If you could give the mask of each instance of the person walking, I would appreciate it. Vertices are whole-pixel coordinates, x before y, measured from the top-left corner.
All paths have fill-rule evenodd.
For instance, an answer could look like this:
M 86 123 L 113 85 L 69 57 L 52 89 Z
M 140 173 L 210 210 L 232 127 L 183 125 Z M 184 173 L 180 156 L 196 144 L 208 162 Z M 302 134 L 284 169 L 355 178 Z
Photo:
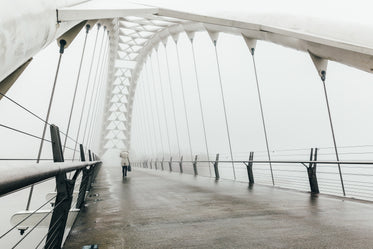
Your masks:
M 128 176 L 127 175 L 128 168 L 130 164 L 129 159 L 129 155 L 128 151 L 122 151 L 120 154 L 121 159 L 122 173 L 122 177 Z

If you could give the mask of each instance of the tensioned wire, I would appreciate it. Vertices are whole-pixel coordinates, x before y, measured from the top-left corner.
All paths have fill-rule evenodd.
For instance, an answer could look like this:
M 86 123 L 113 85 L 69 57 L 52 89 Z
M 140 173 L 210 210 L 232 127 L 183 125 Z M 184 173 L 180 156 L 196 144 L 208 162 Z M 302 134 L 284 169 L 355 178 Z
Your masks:
M 137 87 L 136 85 L 137 90 L 136 92 L 135 103 L 134 103 L 136 110 L 136 117 L 138 130 L 137 135 L 138 139 L 140 143 L 139 144 L 142 148 L 141 150 L 142 156 L 147 154 L 148 147 L 148 143 L 144 140 L 146 132 L 146 130 L 144 126 L 144 122 L 142 118 L 143 117 L 142 112 L 142 110 L 140 104 L 141 104 L 140 100 L 141 96 L 139 96 L 140 87 L 140 83 L 141 82 L 137 81 Z
M 201 94 L 200 89 L 198 76 L 197 69 L 195 52 L 194 47 L 193 39 L 192 38 L 190 39 L 193 58 L 194 72 L 195 72 L 196 84 L 198 94 L 200 111 L 202 122 L 204 137 L 206 152 L 207 157 L 207 161 L 210 161 L 210 159 L 207 139 L 206 128 L 205 122 L 203 109 L 202 102 Z M 211 167 L 210 163 L 208 164 L 209 168 L 209 173 L 210 177 L 212 176 Z
M 100 71 L 100 66 L 102 65 L 102 61 L 100 64 L 101 57 L 103 52 L 102 50 L 104 42 L 106 28 L 104 26 L 104 31 L 102 35 L 101 43 L 99 51 L 99 55 L 96 68 L 95 76 L 93 82 L 93 86 L 90 99 L 89 104 L 88 110 L 85 123 L 85 127 L 84 130 L 82 143 L 85 144 L 85 141 L 87 133 L 87 129 L 89 121 L 90 115 L 91 117 L 92 102 L 94 97 L 94 93 L 98 90 L 96 86 L 98 82 L 97 79 L 98 72 Z
M 89 134 L 90 134 L 89 139 L 88 148 L 91 147 L 93 140 L 93 133 L 97 128 L 97 121 L 99 110 L 101 110 L 103 105 L 104 105 L 104 101 L 101 102 L 101 105 L 99 105 L 99 101 L 105 97 L 105 92 L 106 91 L 102 90 L 103 86 L 107 83 L 107 78 L 105 75 L 105 70 L 107 70 L 108 66 L 108 62 L 109 56 L 107 52 L 104 61 L 105 59 L 104 66 L 101 73 L 102 73 L 101 78 L 100 93 L 96 101 L 96 105 L 95 103 L 96 108 L 93 110 L 96 110 L 95 116 L 93 123 L 92 129 Z
M 160 136 L 160 140 L 162 149 L 162 155 L 164 159 L 165 153 L 163 141 L 163 138 L 161 128 L 160 118 L 159 111 L 158 99 L 157 95 L 155 79 L 154 69 L 153 68 L 152 61 L 151 57 L 149 57 L 150 67 L 152 75 L 153 83 L 153 90 L 155 105 L 157 117 L 159 132 Z
M 39 116 L 29 109 L 19 103 L 13 99 L 6 95 L 0 92 L 0 95 L 4 97 L 13 103 L 17 106 L 24 110 L 41 121 L 44 123 L 47 123 L 49 125 L 51 124 Z M 66 134 L 65 132 L 61 131 L 60 132 L 60 133 L 67 137 L 71 140 L 75 142 L 76 140 L 71 137 L 67 135 Z
M 190 159 L 193 160 L 193 155 L 192 148 L 190 131 L 189 122 L 186 106 L 185 94 L 184 87 L 184 83 L 183 81 L 181 67 L 180 62 L 180 58 L 178 48 L 178 44 L 176 39 L 175 41 L 175 47 L 177 56 L 178 68 L 179 75 L 181 87 L 183 102 L 184 111 L 186 124 L 187 128 L 187 132 L 189 145 L 190 153 Z
M 234 180 L 236 180 L 235 167 L 233 161 L 233 155 L 231 141 L 229 128 L 225 100 L 223 88 L 221 76 L 221 74 L 219 62 L 217 50 L 217 40 L 213 41 L 214 47 L 215 55 L 217 66 L 219 82 L 221 95 L 222 98 L 223 108 L 225 119 L 226 128 L 228 140 L 229 149 L 230 151 L 230 155 L 232 162 L 232 168 L 233 172 Z
M 180 159 L 181 154 L 180 147 L 179 137 L 177 125 L 176 116 L 175 106 L 174 99 L 173 94 L 174 96 L 170 73 L 168 56 L 166 44 L 163 44 L 164 46 L 165 55 L 167 72 L 169 85 L 170 87 L 170 95 L 172 106 L 173 116 L 175 128 L 176 134 L 177 143 L 178 147 L 178 156 Z
M 165 101 L 163 85 L 160 68 L 159 55 L 158 50 L 156 50 L 157 57 L 156 55 L 157 60 L 158 74 L 159 72 L 160 86 L 162 102 L 163 112 L 165 121 L 166 129 L 167 138 L 169 150 L 169 156 L 171 156 L 172 155 L 170 139 L 169 132 L 169 130 L 167 118 L 165 106 Z
M 86 35 L 85 35 L 83 47 L 81 57 L 78 71 L 75 88 L 70 111 L 67 128 L 63 146 L 63 153 L 64 153 L 66 145 L 67 140 L 67 136 L 68 136 L 73 112 L 74 108 L 77 91 L 78 88 L 81 71 L 82 66 L 83 62 L 86 45 L 88 35 L 90 27 L 87 23 L 86 28 Z
M 153 136 L 151 134 L 151 125 L 149 121 L 149 116 L 147 106 L 145 90 L 144 76 L 142 74 L 141 79 L 141 84 L 142 90 L 139 92 L 141 92 L 143 96 L 139 99 L 142 99 L 143 117 L 144 123 L 146 123 L 146 139 L 147 137 L 146 141 L 149 145 L 149 153 L 150 155 L 154 155 L 155 153 L 155 144 Z
M 322 79 L 324 93 L 327 107 L 329 121 L 332 134 L 334 148 L 337 161 L 339 161 L 339 157 L 337 147 L 335 136 L 334 129 L 332 121 L 331 113 L 330 108 L 327 91 L 325 81 L 325 71 L 323 71 L 322 74 L 321 81 Z M 338 167 L 339 175 L 341 183 L 342 190 L 343 192 L 343 196 L 346 196 L 344 184 L 341 170 L 340 163 L 337 163 Z
M 148 59 L 144 66 L 145 67 L 146 85 L 144 89 L 145 89 L 148 94 L 148 98 L 145 98 L 149 100 L 148 104 L 150 105 L 147 105 L 150 112 L 150 117 L 152 120 L 152 126 L 153 134 L 155 145 L 155 152 L 154 156 L 157 157 L 157 141 L 158 141 L 157 137 L 156 126 L 154 108 L 152 94 L 150 93 L 151 91 L 151 87 L 149 71 L 148 67 L 149 61 L 149 56 Z M 161 139 L 161 134 L 158 135 L 160 135 L 159 139 Z
M 97 42 L 99 31 L 101 25 L 99 23 L 95 39 L 94 47 L 93 49 L 91 62 L 88 76 L 87 83 L 84 96 L 83 103 L 81 111 L 79 124 L 77 133 L 75 146 L 74 149 L 76 150 L 77 145 L 78 143 L 81 127 L 83 116 L 84 111 L 86 102 L 87 95 L 89 87 L 89 84 L 91 76 L 93 65 L 94 60 L 96 53 Z M 75 151 L 73 154 L 73 161 L 75 158 Z
M 59 57 L 56 70 L 55 77 L 51 93 L 47 112 L 43 129 L 42 138 L 40 142 L 40 144 L 36 163 L 39 163 L 40 161 L 42 151 L 46 132 L 47 127 L 54 96 L 59 71 L 61 63 L 62 56 L 64 52 L 64 46 L 66 45 L 66 41 L 64 45 L 61 40 L 60 42 Z M 26 210 L 29 210 L 29 208 L 33 192 L 34 185 L 31 185 L 28 200 L 26 206 Z
M 257 71 L 254 54 L 255 54 L 255 49 L 253 48 L 252 47 L 250 52 L 251 52 L 254 70 L 256 82 L 256 86 L 258 95 L 258 99 L 260 107 L 262 121 L 265 138 L 266 146 L 267 150 L 267 154 L 269 162 L 270 170 L 271 172 L 272 184 L 275 185 L 274 179 L 272 166 L 271 162 L 271 158 L 269 146 L 267 131 L 265 123 L 264 113 L 262 103 L 261 93 L 260 90 L 258 78 Z
M 102 61 L 99 71 L 100 71 L 98 79 L 98 85 L 99 85 L 96 91 L 96 93 L 94 99 L 94 104 L 92 110 L 92 114 L 90 120 L 90 122 L 87 135 L 87 148 L 90 148 L 91 144 L 91 140 L 93 135 L 93 125 L 96 120 L 97 112 L 97 107 L 99 99 L 99 95 L 102 93 L 101 90 L 103 86 L 104 82 L 102 76 L 105 69 L 106 62 L 107 56 L 107 51 L 108 47 L 107 45 L 108 39 L 106 39 L 106 41 L 105 48 L 103 52 L 104 58 Z M 105 31 L 104 34 L 105 36 Z M 93 99 L 93 94 L 92 97 Z
M 144 147 L 143 148 L 142 153 L 143 151 L 143 155 L 147 155 L 149 151 L 149 144 L 146 140 L 147 128 L 146 130 L 145 120 L 142 118 L 144 117 L 143 113 L 142 102 L 140 94 L 141 90 L 141 84 L 140 80 L 138 80 L 136 93 L 136 97 L 137 115 L 137 119 L 139 120 L 138 122 L 140 127 L 138 135 L 139 139 L 141 139 L 142 142 Z

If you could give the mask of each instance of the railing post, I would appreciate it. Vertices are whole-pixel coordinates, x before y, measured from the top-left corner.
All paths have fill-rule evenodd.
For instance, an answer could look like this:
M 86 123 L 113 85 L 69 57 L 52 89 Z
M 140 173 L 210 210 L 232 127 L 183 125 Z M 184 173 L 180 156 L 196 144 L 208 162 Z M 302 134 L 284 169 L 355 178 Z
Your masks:
M 90 161 L 92 161 L 92 155 L 91 150 L 88 150 L 89 160 Z
M 318 181 L 317 182 L 316 170 L 317 162 L 316 164 L 317 158 L 317 153 L 318 149 L 316 147 L 315 149 L 311 148 L 310 159 L 310 161 L 316 161 L 313 163 L 309 163 L 309 165 L 307 168 L 307 170 L 309 181 L 311 192 L 311 193 L 316 194 L 320 193 L 319 192 Z
M 250 152 L 249 159 L 249 160 L 248 164 L 246 164 L 248 176 L 249 182 L 250 184 L 254 184 L 254 177 L 252 169 L 253 164 L 253 160 L 254 152 Z
M 169 169 L 171 173 L 172 171 L 172 157 L 170 157 L 169 165 Z
M 157 158 L 155 161 L 155 170 L 157 170 Z
M 183 173 L 183 156 L 181 156 L 179 164 L 180 169 L 180 173 Z
M 220 153 L 216 154 L 216 159 L 214 163 L 215 179 L 217 180 L 221 179 L 220 178 L 218 167 L 219 158 L 219 154 Z
M 152 160 L 154 159 L 151 159 L 150 162 L 150 169 L 154 168 L 152 166 Z
M 91 185 L 93 181 L 94 175 L 94 167 L 95 169 L 96 165 L 91 165 L 88 172 L 88 177 L 87 190 L 89 191 L 91 189 Z M 92 159 L 90 150 L 88 150 L 89 160 L 90 161 L 92 161 Z
M 193 163 L 193 165 L 194 175 L 197 176 L 198 174 L 197 167 L 197 163 L 198 155 L 195 155 L 195 159 Z
M 74 189 L 75 181 L 80 171 L 81 170 L 77 170 L 71 180 L 66 178 L 66 173 L 61 173 L 56 176 L 56 185 L 57 193 L 55 203 L 55 207 L 53 211 L 46 240 L 45 248 L 61 248 L 64 233 L 69 212 L 71 206 L 73 190 Z M 64 162 L 63 152 L 61 144 L 60 136 L 58 127 L 54 125 L 51 125 L 50 128 L 52 144 L 53 158 L 54 162 Z
M 161 168 L 163 172 L 164 169 L 164 158 L 163 156 L 161 163 Z
M 76 206 L 76 208 L 80 209 L 85 199 L 85 195 L 86 193 L 89 176 L 89 170 L 86 168 L 83 169 L 83 174 L 81 182 L 78 196 Z M 83 145 L 81 143 L 80 145 L 80 152 L 81 160 L 82 162 L 86 161 L 85 158 Z

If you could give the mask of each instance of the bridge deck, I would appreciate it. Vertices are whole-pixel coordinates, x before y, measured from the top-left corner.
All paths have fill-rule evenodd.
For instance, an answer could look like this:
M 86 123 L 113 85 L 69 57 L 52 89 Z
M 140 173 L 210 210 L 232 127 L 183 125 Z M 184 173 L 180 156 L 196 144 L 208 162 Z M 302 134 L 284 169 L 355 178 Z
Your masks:
M 335 198 L 326 196 L 312 197 L 306 193 L 291 191 L 256 185 L 251 189 L 244 183 L 222 180 L 217 183 L 212 179 L 176 173 L 156 171 L 135 168 L 126 179 L 122 180 L 119 167 L 102 167 L 92 192 L 100 195 L 88 198 L 86 207 L 80 214 L 65 244 L 65 249 L 76 249 L 89 244 L 98 244 L 100 249 L 123 248 L 373 248 L 373 238 L 370 233 L 373 229 L 373 204 Z

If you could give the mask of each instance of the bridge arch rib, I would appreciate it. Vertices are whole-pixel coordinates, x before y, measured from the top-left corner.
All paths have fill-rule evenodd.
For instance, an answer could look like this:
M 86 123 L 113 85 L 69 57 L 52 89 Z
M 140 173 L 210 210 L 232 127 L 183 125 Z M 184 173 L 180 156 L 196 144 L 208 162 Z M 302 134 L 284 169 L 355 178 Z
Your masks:
M 107 26 L 110 33 L 110 44 L 109 67 L 107 81 L 106 99 L 101 148 L 121 148 L 129 146 L 131 125 L 132 108 L 137 82 L 142 66 L 148 55 L 153 49 L 170 36 L 175 36 L 181 32 L 191 33 L 206 30 L 214 32 L 223 32 L 244 36 L 256 40 L 263 40 L 306 52 L 321 58 L 338 62 L 369 72 L 373 71 L 373 37 L 365 34 L 366 27 L 358 24 L 341 25 L 328 19 L 321 19 L 297 16 L 286 16 L 279 14 L 273 14 L 269 19 L 267 14 L 252 14 L 248 13 L 244 15 L 235 13 L 203 13 L 197 14 L 183 11 L 123 2 L 93 0 L 89 1 L 71 0 L 57 6 L 57 22 L 55 36 L 64 32 L 67 26 L 86 20 L 97 20 Z M 6 71 L 0 75 L 3 80 L 10 69 L 15 68 L 27 61 L 32 54 L 28 53 L 24 58 L 17 57 L 18 61 L 9 66 Z M 44 41 L 40 44 L 30 44 L 41 42 L 36 40 L 31 42 L 27 46 L 40 48 L 46 45 Z M 49 6 L 50 11 L 55 11 L 56 6 Z M 0 27 L 5 27 L 6 21 L 0 22 Z M 51 18 L 46 21 L 56 21 Z M 111 98 L 116 95 L 115 101 Z
M 109 10 L 102 14 L 109 18 L 116 17 L 107 21 L 111 36 L 111 43 L 110 62 L 106 103 L 104 120 L 101 139 L 102 143 L 100 147 L 104 150 L 111 148 L 129 148 L 131 139 L 132 110 L 138 78 L 148 55 L 161 44 L 166 42 L 169 37 L 176 39 L 179 33 L 185 32 L 190 36 L 197 32 L 203 31 L 214 32 L 223 32 L 242 36 L 254 40 L 264 40 L 308 53 L 313 56 L 335 61 L 355 67 L 362 70 L 370 72 L 373 67 L 373 49 L 367 46 L 357 45 L 346 36 L 335 39 L 324 37 L 317 33 L 325 31 L 311 30 L 305 23 L 301 30 L 291 30 L 291 23 L 267 25 L 260 23 L 260 17 L 256 23 L 237 20 L 234 18 L 226 19 L 152 7 L 138 6 L 143 12 L 136 10 L 133 16 L 130 11 L 124 16 L 117 16 Z M 116 91 L 121 97 L 116 101 L 110 98 Z M 88 8 L 85 13 L 89 19 L 95 16 L 88 17 L 91 12 Z M 108 117 L 114 113 L 116 118 L 112 120 Z

